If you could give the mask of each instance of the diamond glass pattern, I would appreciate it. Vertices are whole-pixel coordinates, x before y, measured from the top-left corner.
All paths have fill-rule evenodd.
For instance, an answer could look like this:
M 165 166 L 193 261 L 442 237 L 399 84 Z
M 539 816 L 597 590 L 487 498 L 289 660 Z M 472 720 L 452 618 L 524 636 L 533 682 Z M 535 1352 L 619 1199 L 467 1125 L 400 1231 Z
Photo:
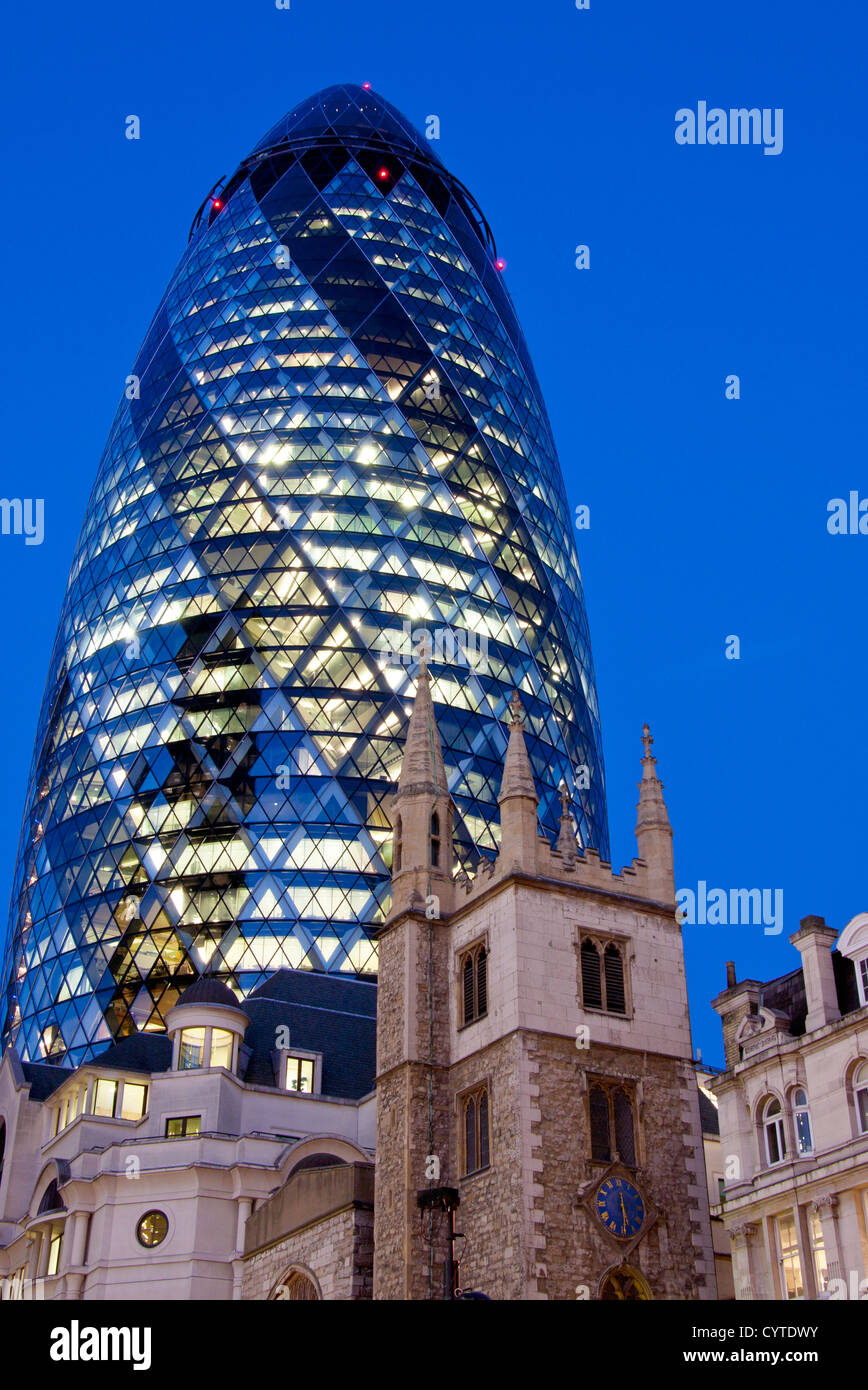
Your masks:
M 522 694 L 544 830 L 558 832 L 560 779 L 579 787 L 574 803 L 580 840 L 607 855 L 605 796 L 594 676 L 568 505 L 543 400 L 482 213 L 421 137 L 387 102 L 359 87 L 332 87 L 283 118 L 196 217 L 188 247 L 159 306 L 111 430 L 76 551 L 42 708 L 15 879 L 5 969 L 5 1031 L 25 1057 L 81 1062 L 113 1037 L 163 1028 L 166 1013 L 190 979 L 208 970 L 245 994 L 278 967 L 374 975 L 372 930 L 388 910 L 389 810 L 414 685 L 404 631 L 432 635 L 432 685 L 456 815 L 458 859 L 469 869 L 497 845 L 497 795 L 506 739 L 502 719 L 513 688 Z

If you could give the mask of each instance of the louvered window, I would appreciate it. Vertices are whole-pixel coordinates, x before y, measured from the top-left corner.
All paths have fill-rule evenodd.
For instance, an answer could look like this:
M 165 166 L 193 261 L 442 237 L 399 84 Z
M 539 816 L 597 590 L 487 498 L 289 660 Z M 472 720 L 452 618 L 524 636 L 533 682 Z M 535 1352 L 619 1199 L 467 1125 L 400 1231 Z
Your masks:
M 483 944 L 467 951 L 460 961 L 462 1027 L 484 1016 L 487 1011 L 487 953 Z
M 607 1011 L 622 1014 L 626 1013 L 626 1003 L 622 954 L 615 945 L 610 943 L 606 948 L 604 955 L 604 963 Z
M 474 1005 L 474 962 L 472 954 L 468 954 L 464 959 L 463 974 L 463 998 L 464 1024 L 469 1023 L 475 1018 Z
M 582 1003 L 584 1008 L 622 1015 L 627 1015 L 627 985 L 624 955 L 620 946 L 611 940 L 596 940 L 589 936 L 582 940 L 580 954 L 581 987 Z
M 431 817 L 430 858 L 431 867 L 439 867 L 440 849 L 440 820 L 439 815 L 435 810 Z
M 401 870 L 402 846 L 402 827 L 400 815 L 396 819 L 394 838 L 393 874 Z
M 582 943 L 581 952 L 581 963 L 583 1007 L 601 1009 L 603 1004 L 600 963 L 599 955 L 596 945 L 588 939 Z

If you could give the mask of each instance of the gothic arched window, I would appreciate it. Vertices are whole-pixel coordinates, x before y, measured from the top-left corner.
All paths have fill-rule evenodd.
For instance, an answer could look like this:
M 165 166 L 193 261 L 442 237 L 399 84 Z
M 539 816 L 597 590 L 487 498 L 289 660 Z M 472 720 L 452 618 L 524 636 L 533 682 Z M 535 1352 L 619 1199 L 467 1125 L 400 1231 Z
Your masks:
M 584 1008 L 622 1015 L 627 1014 L 627 998 L 624 954 L 620 945 L 612 941 L 598 940 L 587 936 L 581 942 L 580 961 L 582 1004 Z
M 395 822 L 394 837 L 393 873 L 397 873 L 401 868 L 402 844 L 402 827 L 400 814 L 398 815 Z
M 466 1095 L 462 1099 L 463 1115 L 463 1134 L 462 1175 L 466 1176 L 488 1167 L 490 1162 L 489 1097 L 487 1084 Z
M 610 1163 L 616 1156 L 627 1166 L 635 1166 L 637 1161 L 633 1100 L 628 1088 L 616 1082 L 594 1081 L 589 1090 L 589 1111 L 592 1160 Z
M 440 820 L 438 812 L 434 811 L 431 816 L 430 829 L 430 863 L 432 867 L 438 867 L 440 859 Z
M 484 1016 L 487 1011 L 487 952 L 483 943 L 467 951 L 460 959 L 459 967 L 461 982 L 461 1026 L 465 1026 Z

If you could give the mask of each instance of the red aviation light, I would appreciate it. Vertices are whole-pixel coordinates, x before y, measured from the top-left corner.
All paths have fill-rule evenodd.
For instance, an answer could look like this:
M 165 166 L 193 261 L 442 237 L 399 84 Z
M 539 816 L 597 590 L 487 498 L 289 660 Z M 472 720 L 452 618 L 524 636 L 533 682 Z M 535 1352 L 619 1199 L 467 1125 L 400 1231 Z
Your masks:
M 506 268 L 506 262 L 503 258 L 498 258 L 495 262 L 495 267 L 498 271 L 503 272 Z
M 371 82 L 366 82 L 362 84 L 363 90 L 368 91 L 371 89 Z
M 383 181 L 390 179 L 390 171 L 385 167 L 381 167 L 377 172 L 377 178 Z
M 214 198 L 212 201 L 212 206 L 215 210 L 219 211 L 223 206 L 223 202 L 218 198 Z

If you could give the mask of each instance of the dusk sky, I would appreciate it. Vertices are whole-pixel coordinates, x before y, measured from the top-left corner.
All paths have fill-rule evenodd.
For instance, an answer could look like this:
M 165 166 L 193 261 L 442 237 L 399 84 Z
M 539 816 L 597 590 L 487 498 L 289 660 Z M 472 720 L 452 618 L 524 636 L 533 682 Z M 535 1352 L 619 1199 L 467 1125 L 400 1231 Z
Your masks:
M 553 424 L 571 505 L 590 507 L 590 529 L 577 533 L 603 725 L 613 866 L 631 861 L 643 723 L 650 722 L 675 836 L 677 886 L 782 891 L 783 929 L 773 936 L 758 925 L 685 927 L 693 1038 L 707 1062 L 722 1064 L 721 1026 L 708 1001 L 725 986 L 725 960 L 735 959 L 739 977 L 770 978 L 800 964 L 788 938 L 809 913 L 840 929 L 868 904 L 865 876 L 866 802 L 862 767 L 868 663 L 864 606 L 868 535 L 830 535 L 829 501 L 868 493 L 865 461 L 865 9 L 854 4 L 735 0 L 723 7 L 544 0 L 544 4 L 311 0 L 153 4 L 19 7 L 5 17 L 4 170 L 3 496 L 45 498 L 44 544 L 0 536 L 7 675 L 0 689 L 6 776 L 0 808 L 0 877 L 8 900 L 38 710 L 71 558 L 108 430 L 132 363 L 203 198 L 287 109 L 330 83 L 367 81 L 422 129 L 431 114 L 440 118 L 439 156 L 471 190 L 492 226 Z M 676 143 L 676 111 L 697 106 L 782 110 L 782 148 Z M 126 117 L 140 118 L 141 139 L 125 139 Z M 576 269 L 576 246 L 589 246 L 590 268 Z M 737 374 L 741 398 L 726 399 L 725 381 Z M 740 639 L 740 659 L 726 659 L 730 637 Z

